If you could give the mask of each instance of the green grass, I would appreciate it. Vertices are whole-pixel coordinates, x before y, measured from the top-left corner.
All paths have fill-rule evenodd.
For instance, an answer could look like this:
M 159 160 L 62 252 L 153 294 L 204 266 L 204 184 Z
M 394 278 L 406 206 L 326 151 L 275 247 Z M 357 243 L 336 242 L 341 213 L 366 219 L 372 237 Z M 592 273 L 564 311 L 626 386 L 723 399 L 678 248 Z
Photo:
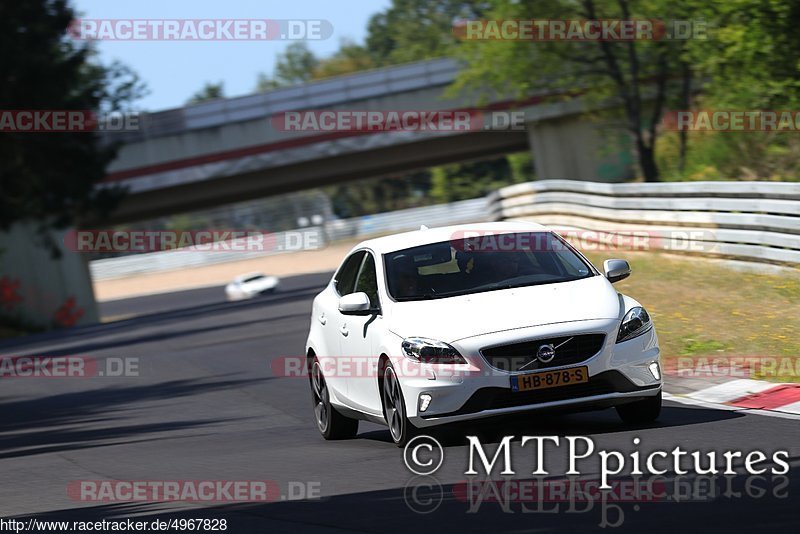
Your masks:
M 638 252 L 610 254 L 591 253 L 587 255 L 600 268 L 604 259 L 622 257 L 630 262 L 633 275 L 629 278 L 616 284 L 617 289 L 641 302 L 652 316 L 657 328 L 663 358 L 668 361 L 678 357 L 720 357 L 777 358 L 779 362 L 775 372 L 757 373 L 753 377 L 779 381 L 800 381 L 795 370 L 800 368 L 797 361 L 800 356 L 800 270 L 778 275 L 757 274 L 740 272 L 709 261 L 651 253 Z

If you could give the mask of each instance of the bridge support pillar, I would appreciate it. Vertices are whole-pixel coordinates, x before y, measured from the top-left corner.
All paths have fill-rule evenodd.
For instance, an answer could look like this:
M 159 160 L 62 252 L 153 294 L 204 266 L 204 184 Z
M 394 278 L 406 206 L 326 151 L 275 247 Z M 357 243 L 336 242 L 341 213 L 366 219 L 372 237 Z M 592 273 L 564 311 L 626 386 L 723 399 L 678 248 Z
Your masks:
M 5 325 L 17 329 L 47 329 L 89 324 L 99 322 L 91 278 L 86 258 L 63 245 L 66 231 L 52 231 L 51 235 L 61 252 L 61 258 L 53 259 L 49 251 L 42 246 L 33 224 L 17 223 L 7 231 L 0 233 L 0 329 Z
M 566 117 L 554 118 L 528 123 L 529 144 L 533 154 L 533 158 L 537 179 L 564 179 L 606 182 L 622 182 L 634 178 L 633 147 L 630 137 L 624 129 L 618 125 L 587 120 L 585 116 L 571 115 Z

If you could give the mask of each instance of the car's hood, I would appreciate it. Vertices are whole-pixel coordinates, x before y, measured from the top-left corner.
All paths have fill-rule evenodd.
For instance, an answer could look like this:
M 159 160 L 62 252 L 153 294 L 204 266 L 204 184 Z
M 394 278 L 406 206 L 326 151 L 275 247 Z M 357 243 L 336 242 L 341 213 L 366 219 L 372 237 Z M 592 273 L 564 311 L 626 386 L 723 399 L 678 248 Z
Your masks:
M 484 292 L 461 296 L 430 300 L 394 303 L 388 328 L 401 337 L 419 336 L 433 338 L 450 343 L 464 338 L 511 329 L 571 321 L 619 318 L 620 296 L 602 276 L 595 276 L 577 281 Z

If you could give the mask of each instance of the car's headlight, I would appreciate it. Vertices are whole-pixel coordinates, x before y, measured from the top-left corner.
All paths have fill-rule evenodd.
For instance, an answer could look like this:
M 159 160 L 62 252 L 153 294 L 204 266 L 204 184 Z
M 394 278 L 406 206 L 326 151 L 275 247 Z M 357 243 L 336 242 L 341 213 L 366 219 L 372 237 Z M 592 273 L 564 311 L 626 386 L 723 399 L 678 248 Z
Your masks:
M 618 343 L 632 339 L 643 334 L 652 328 L 653 324 L 649 315 L 643 307 L 634 307 L 626 313 L 622 321 L 618 334 L 616 342 Z
M 462 364 L 466 362 L 454 347 L 446 343 L 428 338 L 416 337 L 410 337 L 402 340 L 402 350 L 405 356 L 415 361 L 423 363 L 454 364 Z

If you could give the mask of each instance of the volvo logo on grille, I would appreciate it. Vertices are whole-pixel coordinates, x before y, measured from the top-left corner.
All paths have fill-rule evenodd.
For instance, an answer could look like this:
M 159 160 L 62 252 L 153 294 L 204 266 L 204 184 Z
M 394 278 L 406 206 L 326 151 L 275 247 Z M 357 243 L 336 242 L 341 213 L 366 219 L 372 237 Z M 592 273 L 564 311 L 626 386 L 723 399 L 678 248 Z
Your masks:
M 551 344 L 546 344 L 539 347 L 537 353 L 537 358 L 543 363 L 548 363 L 554 359 L 555 355 L 555 347 Z

